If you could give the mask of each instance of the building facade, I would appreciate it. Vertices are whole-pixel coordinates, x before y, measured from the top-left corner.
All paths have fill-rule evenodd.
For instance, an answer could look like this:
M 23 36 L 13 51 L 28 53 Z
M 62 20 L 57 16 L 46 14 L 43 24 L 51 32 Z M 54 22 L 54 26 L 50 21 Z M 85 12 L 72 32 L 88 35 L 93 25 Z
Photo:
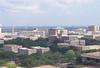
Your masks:
M 23 47 L 21 45 L 9 44 L 8 44 L 3 46 L 4 51 L 8 51 L 16 53 L 18 53 L 18 49 Z

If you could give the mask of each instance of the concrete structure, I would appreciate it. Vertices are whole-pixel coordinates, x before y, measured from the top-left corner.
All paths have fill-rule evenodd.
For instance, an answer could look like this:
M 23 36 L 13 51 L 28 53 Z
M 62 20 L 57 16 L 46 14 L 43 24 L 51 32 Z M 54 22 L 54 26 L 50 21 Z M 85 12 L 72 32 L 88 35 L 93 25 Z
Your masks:
M 75 46 L 78 45 L 86 45 L 85 40 L 81 40 L 77 39 L 78 40 L 65 40 L 64 42 L 70 45 L 74 46 L 75 44 Z
M 81 54 L 82 60 L 82 62 L 90 61 L 91 60 L 95 62 L 100 63 L 100 52 L 95 52 L 91 53 L 87 53 Z
M 33 50 L 28 48 L 19 48 L 18 50 L 18 54 L 25 55 L 31 55 L 33 52 Z
M 95 35 L 84 35 L 84 38 L 93 39 L 95 39 Z
M 45 31 L 41 31 L 37 29 L 35 31 L 35 29 L 32 31 L 24 31 L 18 32 L 18 37 L 23 38 L 29 38 L 33 40 L 35 40 L 39 38 L 40 37 L 41 37 L 45 38 L 46 36 Z
M 95 40 L 96 40 L 100 41 L 100 36 L 96 37 L 95 36 Z
M 41 54 L 48 52 L 50 49 L 47 47 L 43 47 L 37 46 L 39 47 L 33 47 L 29 49 L 30 48 L 20 48 L 18 49 L 18 53 L 24 55 L 30 55 L 34 53 Z
M 79 34 L 80 35 L 85 33 L 86 31 L 86 29 L 84 28 L 78 28 L 74 30 L 76 34 Z
M 67 29 L 59 28 L 55 28 L 53 29 L 49 29 L 49 36 L 60 36 L 58 37 L 64 36 L 68 36 L 68 30 Z
M 69 41 L 70 43 L 70 45 L 86 45 L 85 42 L 85 40 L 73 40 Z
M 84 35 L 84 38 L 93 39 L 100 40 L 100 34 L 88 34 Z
M 8 45 L 4 45 L 3 48 L 5 51 L 10 51 L 11 52 L 18 53 L 18 49 L 23 47 L 20 45 L 10 44 L 6 44 Z
M 51 46 L 52 44 L 57 38 L 56 36 L 49 36 L 48 39 L 49 39 L 48 46 Z
M 0 39 L 0 44 L 4 44 L 4 40 L 2 39 Z
M 84 40 L 79 40 L 79 45 L 86 45 L 86 41 Z
M 88 31 L 99 32 L 100 30 L 100 26 L 96 25 L 98 26 L 95 25 L 90 26 L 88 27 Z
M 80 46 L 82 50 L 82 51 L 93 50 L 99 50 L 100 49 L 100 45 L 89 45 L 85 46 Z
M 67 43 L 58 43 L 57 45 L 62 48 L 65 47 L 67 47 L 71 45 Z
M 75 35 L 69 35 L 68 38 L 68 40 L 72 41 L 73 40 L 78 40 L 78 37 Z
M 17 37 L 17 33 L 14 33 L 12 36 L 12 33 L 1 33 L 0 35 L 0 39 L 6 40 L 10 40 L 18 38 Z
M 43 47 L 37 46 L 39 47 L 32 47 L 33 50 L 36 51 L 37 54 L 42 54 L 47 52 L 51 50 L 50 49 L 49 47 Z
M 68 30 L 63 28 L 53 28 L 48 30 L 49 36 L 48 34 L 49 44 L 48 42 L 49 46 L 53 44 L 51 43 L 55 42 L 53 41 L 57 39 L 63 40 L 67 39 L 68 34 Z
M 2 33 L 2 28 L 0 26 L 0 33 Z

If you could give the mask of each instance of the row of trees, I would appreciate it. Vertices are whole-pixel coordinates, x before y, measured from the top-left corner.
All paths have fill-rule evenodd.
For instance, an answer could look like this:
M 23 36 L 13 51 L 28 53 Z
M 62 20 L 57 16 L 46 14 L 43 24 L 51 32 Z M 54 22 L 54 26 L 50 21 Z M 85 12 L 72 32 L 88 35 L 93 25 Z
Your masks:
M 5 44 L 16 44 L 21 45 L 25 47 L 37 46 L 46 47 L 48 46 L 48 38 L 40 38 L 36 40 L 26 39 L 18 38 L 16 39 L 5 41 Z
M 41 55 L 37 54 L 27 55 L 21 55 L 10 52 L 6 52 L 1 50 L 0 53 L 0 64 L 1 66 L 4 65 L 10 61 L 14 61 L 13 60 L 15 61 L 17 65 L 22 66 L 29 68 L 36 66 L 49 64 L 53 65 L 57 63 L 61 63 L 70 62 L 75 56 L 76 58 L 76 55 L 74 51 L 73 50 L 69 50 L 67 51 L 63 54 L 59 52 L 49 52 Z

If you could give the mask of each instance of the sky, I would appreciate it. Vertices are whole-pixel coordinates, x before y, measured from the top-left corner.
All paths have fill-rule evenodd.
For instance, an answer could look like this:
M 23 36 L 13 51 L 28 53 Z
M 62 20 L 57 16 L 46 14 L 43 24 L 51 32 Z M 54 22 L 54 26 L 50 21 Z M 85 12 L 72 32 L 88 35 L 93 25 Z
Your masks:
M 16 26 L 57 26 L 78 25 L 78 26 L 83 25 L 100 25 L 100 0 L 0 0 L 0 24 L 2 24 L 4 26 L 13 26 L 11 25 Z

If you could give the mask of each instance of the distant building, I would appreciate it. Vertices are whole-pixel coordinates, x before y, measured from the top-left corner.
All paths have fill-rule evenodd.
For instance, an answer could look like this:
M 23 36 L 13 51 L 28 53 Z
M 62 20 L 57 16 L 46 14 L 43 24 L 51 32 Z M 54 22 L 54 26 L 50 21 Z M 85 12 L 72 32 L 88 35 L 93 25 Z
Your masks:
M 29 38 L 33 40 L 35 40 L 39 38 L 40 37 L 45 38 L 46 36 L 45 31 L 41 31 L 37 29 L 35 31 L 35 29 L 32 31 L 24 31 L 18 32 L 18 37 L 23 38 Z
M 41 54 L 48 52 L 50 49 L 47 47 L 42 47 L 38 46 L 38 47 L 26 48 L 19 48 L 18 50 L 18 54 L 25 55 L 30 55 L 34 53 Z
M 19 48 L 18 50 L 18 54 L 25 55 L 31 55 L 33 52 L 33 50 L 28 48 Z
M 42 47 L 38 46 L 40 47 L 32 47 L 32 48 L 35 52 L 35 49 L 37 54 L 42 54 L 47 52 L 51 50 L 50 49 L 49 47 Z
M 74 40 L 66 40 L 65 43 L 69 43 L 68 44 L 73 46 L 76 45 L 74 46 L 79 45 L 86 45 L 86 44 L 85 40 L 82 40 L 76 39 Z
M 70 46 L 70 44 L 68 43 L 58 43 L 57 45 L 61 48 L 66 48 Z
M 79 34 L 80 35 L 85 33 L 86 31 L 86 29 L 84 28 L 78 28 L 74 30 L 76 34 Z
M 53 28 L 48 30 L 49 36 L 48 34 L 49 44 L 48 42 L 49 46 L 52 45 L 53 42 L 57 39 L 65 40 L 67 38 L 68 34 L 68 30 L 63 28 Z
M 2 39 L 0 39 L 0 44 L 4 44 L 4 40 Z
M 5 51 L 10 51 L 11 52 L 18 53 L 18 49 L 21 48 L 22 48 L 22 46 L 13 44 L 6 44 L 8 45 L 4 45 L 3 48 Z
M 2 28 L 0 26 L 0 33 L 2 33 Z
M 100 34 L 92 34 L 88 35 L 84 35 L 84 38 L 93 39 L 100 40 Z
M 91 50 L 99 50 L 100 49 L 100 45 L 88 45 L 86 46 L 81 46 L 82 51 Z
M 96 64 L 100 64 L 100 52 L 93 52 L 91 53 L 87 53 L 81 54 L 82 59 L 82 63 L 83 62 L 91 61 L 92 59 L 92 61 L 98 63 Z
M 96 25 L 98 26 L 95 25 L 90 26 L 88 27 L 88 31 L 99 32 L 100 30 L 100 26 Z
M 60 37 L 64 36 L 68 36 L 68 30 L 67 29 L 59 28 L 52 28 L 54 29 L 49 29 L 49 36 L 56 36 Z
M 86 41 L 84 40 L 79 40 L 79 45 L 86 45 Z
M 79 46 L 71 46 L 80 51 L 85 51 L 96 50 L 100 50 L 100 45 L 86 45 L 88 46 L 80 45 L 82 46 L 78 45 Z

